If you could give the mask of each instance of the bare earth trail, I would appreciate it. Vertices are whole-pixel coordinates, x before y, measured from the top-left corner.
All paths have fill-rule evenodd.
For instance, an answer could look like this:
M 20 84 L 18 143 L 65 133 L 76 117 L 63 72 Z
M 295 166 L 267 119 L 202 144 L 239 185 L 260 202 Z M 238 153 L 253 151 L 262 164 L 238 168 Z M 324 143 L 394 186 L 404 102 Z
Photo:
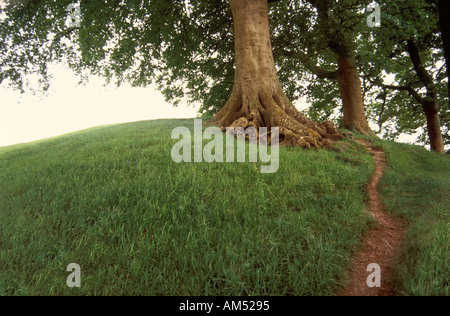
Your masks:
M 374 226 L 365 237 L 362 247 L 353 259 L 350 269 L 347 276 L 348 284 L 339 294 L 339 296 L 393 296 L 397 295 L 395 284 L 391 279 L 396 266 L 405 234 L 407 224 L 399 219 L 388 214 L 384 208 L 381 200 L 378 187 L 386 167 L 386 159 L 383 151 L 372 146 L 368 140 L 359 140 L 358 142 L 367 147 L 374 157 L 375 161 L 375 171 L 369 183 L 367 188 L 369 199 L 369 210 L 376 222 Z M 381 267 L 381 287 L 369 288 L 367 284 L 367 278 L 373 271 L 367 271 L 368 264 L 375 263 Z

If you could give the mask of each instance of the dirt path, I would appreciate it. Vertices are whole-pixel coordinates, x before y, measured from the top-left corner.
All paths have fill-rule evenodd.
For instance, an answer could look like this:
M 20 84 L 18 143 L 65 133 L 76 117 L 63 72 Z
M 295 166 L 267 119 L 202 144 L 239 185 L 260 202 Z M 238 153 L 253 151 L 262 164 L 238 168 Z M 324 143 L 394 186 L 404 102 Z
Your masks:
M 375 225 L 368 233 L 359 252 L 355 255 L 348 273 L 348 284 L 339 295 L 342 296 L 393 296 L 397 294 L 395 285 L 391 280 L 392 274 L 397 263 L 406 228 L 406 224 L 400 220 L 388 214 L 385 210 L 381 201 L 380 194 L 378 188 L 386 167 L 386 159 L 383 151 L 372 147 L 369 141 L 365 140 L 358 141 L 370 150 L 375 159 L 375 171 L 367 188 L 368 192 L 370 213 L 376 221 Z M 381 288 L 374 287 L 370 288 L 367 284 L 367 279 L 373 270 L 367 271 L 367 266 L 372 263 L 378 264 L 381 269 Z

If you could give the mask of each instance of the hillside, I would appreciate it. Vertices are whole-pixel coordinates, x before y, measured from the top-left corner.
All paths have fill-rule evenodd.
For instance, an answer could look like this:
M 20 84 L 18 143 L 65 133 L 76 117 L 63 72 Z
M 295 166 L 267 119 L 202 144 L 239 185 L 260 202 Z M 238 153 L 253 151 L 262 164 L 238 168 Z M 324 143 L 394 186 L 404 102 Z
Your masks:
M 305 150 L 281 147 L 278 172 L 262 175 L 259 163 L 174 163 L 171 158 L 171 150 L 176 141 L 171 139 L 171 131 L 180 125 L 193 129 L 193 120 L 157 120 L 94 128 L 42 141 L 0 148 L 0 295 L 336 295 L 346 282 L 345 275 L 352 257 L 373 221 L 366 211 L 367 198 L 366 187 L 373 171 L 374 160 L 366 148 L 349 138 L 332 150 Z M 397 277 L 401 295 L 448 295 L 449 194 L 450 190 L 450 162 L 447 156 L 428 152 L 419 147 L 374 140 L 374 144 L 384 149 L 388 160 L 388 166 L 381 185 L 382 198 L 389 212 L 408 221 L 407 239 Z M 69 288 L 66 284 L 69 263 L 77 263 L 81 268 L 81 288 Z

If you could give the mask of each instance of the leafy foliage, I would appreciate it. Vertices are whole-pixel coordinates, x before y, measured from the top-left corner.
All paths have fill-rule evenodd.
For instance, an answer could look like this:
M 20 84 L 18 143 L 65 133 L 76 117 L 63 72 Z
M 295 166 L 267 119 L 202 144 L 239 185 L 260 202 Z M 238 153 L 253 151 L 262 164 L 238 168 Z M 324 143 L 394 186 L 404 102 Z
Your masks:
M 44 89 L 49 83 L 47 65 L 51 62 L 65 61 L 80 75 L 86 74 L 87 69 L 90 73 L 103 76 L 119 85 L 124 82 L 130 82 L 134 86 L 145 86 L 155 81 L 169 100 L 175 103 L 187 95 L 191 101 L 204 100 L 206 110 L 209 104 L 216 104 L 223 100 L 228 91 L 233 74 L 233 52 L 232 21 L 226 1 L 191 1 L 188 5 L 183 0 L 117 1 L 81 1 L 81 27 L 67 27 L 68 12 L 64 9 L 73 1 L 10 1 L 2 8 L 1 35 L 5 39 L 0 48 L 1 81 L 7 79 L 13 87 L 23 90 L 27 84 L 23 81 L 27 74 L 36 73 L 40 76 Z
M 234 78 L 234 51 L 232 17 L 227 0 L 104 0 L 80 0 L 81 23 L 79 27 L 68 26 L 68 5 L 75 0 L 46 1 L 42 0 L 25 0 L 21 1 L 6 1 L 0 8 L 0 36 L 4 39 L 0 44 L 0 83 L 5 82 L 22 91 L 30 87 L 27 75 L 39 78 L 40 88 L 46 91 L 51 80 L 47 67 L 51 62 L 66 62 L 85 81 L 90 73 L 102 76 L 119 85 L 125 81 L 141 88 L 155 82 L 168 100 L 176 105 L 182 100 L 201 103 L 200 112 L 210 116 L 223 106 L 231 92 Z M 426 92 L 414 73 L 413 68 L 405 49 L 406 41 L 413 38 L 419 47 L 422 60 L 433 78 L 439 101 L 444 136 L 449 144 L 450 120 L 442 45 L 438 23 L 438 12 L 436 2 L 429 0 L 397 1 L 390 0 L 380 3 L 382 11 L 382 28 L 371 28 L 366 25 L 367 7 L 372 0 L 284 0 L 270 2 L 270 17 L 274 54 L 281 83 L 288 97 L 294 101 L 306 96 L 311 103 L 309 115 L 316 120 L 337 119 L 340 99 L 336 81 L 330 79 L 336 71 L 336 57 L 330 47 L 329 34 L 342 33 L 355 55 L 362 82 L 369 119 L 378 123 L 381 135 L 393 139 L 402 133 L 412 133 L 425 126 L 425 119 L 418 103 L 405 89 L 395 90 L 382 88 L 390 74 L 395 79 L 388 83 L 412 88 L 423 97 Z M 333 23 L 321 21 L 313 4 L 329 8 L 333 16 Z
M 440 35 L 438 11 L 435 3 L 431 1 L 417 0 L 408 2 L 390 1 L 384 1 L 381 6 L 383 27 L 364 32 L 362 37 L 370 39 L 358 51 L 362 67 L 363 75 L 367 82 L 367 103 L 372 120 L 378 122 L 381 134 L 387 138 L 394 139 L 402 133 L 411 134 L 422 129 L 419 142 L 426 143 L 428 138 L 426 134 L 426 121 L 421 102 L 427 99 L 431 88 L 435 93 L 439 104 L 442 130 L 445 142 L 449 145 L 449 110 L 446 77 L 446 67 L 443 52 L 443 45 Z M 418 48 L 421 60 L 433 82 L 432 86 L 425 86 L 414 69 L 410 54 L 407 47 L 409 41 L 413 41 Z

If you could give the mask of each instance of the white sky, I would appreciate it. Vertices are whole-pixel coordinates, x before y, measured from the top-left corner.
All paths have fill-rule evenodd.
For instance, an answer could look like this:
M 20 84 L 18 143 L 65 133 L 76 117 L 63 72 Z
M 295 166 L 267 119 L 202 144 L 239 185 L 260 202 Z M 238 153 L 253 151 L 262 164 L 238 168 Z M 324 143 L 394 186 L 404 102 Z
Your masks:
M 61 66 L 55 66 L 54 77 L 48 97 L 41 98 L 30 93 L 22 94 L 0 86 L 0 147 L 20 143 L 51 137 L 95 126 L 118 123 L 165 118 L 193 118 L 197 116 L 198 107 L 181 104 L 176 108 L 165 102 L 164 98 L 159 91 L 152 87 L 142 88 L 134 88 L 124 85 L 117 89 L 113 84 L 104 88 L 104 80 L 96 77 L 91 78 L 86 86 L 77 86 L 78 78 L 70 71 Z

